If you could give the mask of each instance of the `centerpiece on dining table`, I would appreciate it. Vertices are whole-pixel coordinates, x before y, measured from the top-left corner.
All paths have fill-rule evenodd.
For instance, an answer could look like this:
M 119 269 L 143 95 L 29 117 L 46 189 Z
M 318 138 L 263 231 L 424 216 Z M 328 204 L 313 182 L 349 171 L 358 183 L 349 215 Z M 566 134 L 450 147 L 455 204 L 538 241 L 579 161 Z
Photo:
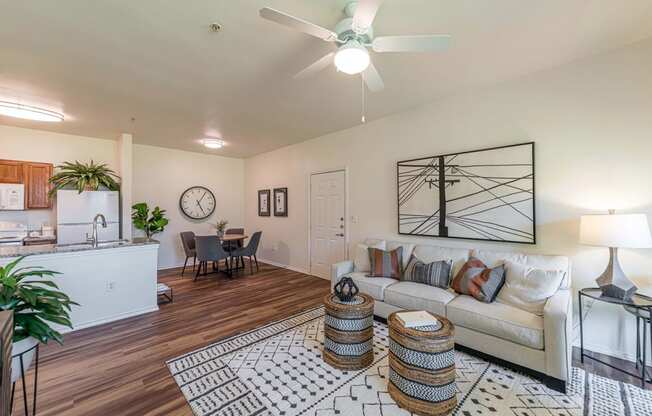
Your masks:
M 218 220 L 217 223 L 213 224 L 213 225 L 216 229 L 217 236 L 222 239 L 225 233 L 226 226 L 228 225 L 228 221 L 226 220 Z

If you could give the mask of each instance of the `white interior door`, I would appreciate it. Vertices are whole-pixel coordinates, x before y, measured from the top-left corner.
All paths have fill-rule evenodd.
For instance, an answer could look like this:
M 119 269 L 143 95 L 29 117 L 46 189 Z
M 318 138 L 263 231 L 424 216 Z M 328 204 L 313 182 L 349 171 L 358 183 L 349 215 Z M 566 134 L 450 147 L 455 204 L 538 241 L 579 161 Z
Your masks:
M 311 274 L 322 278 L 329 279 L 331 265 L 346 259 L 346 249 L 345 238 L 346 234 L 345 207 L 345 171 L 337 171 L 320 174 L 315 174 L 311 176 L 310 222 Z

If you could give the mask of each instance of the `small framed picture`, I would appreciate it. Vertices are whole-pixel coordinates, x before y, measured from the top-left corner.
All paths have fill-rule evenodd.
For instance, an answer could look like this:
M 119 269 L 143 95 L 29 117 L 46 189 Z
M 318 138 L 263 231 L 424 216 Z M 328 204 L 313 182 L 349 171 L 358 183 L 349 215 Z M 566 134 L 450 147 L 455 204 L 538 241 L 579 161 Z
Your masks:
M 270 201 L 270 189 L 264 190 L 258 190 L 258 216 L 271 216 Z
M 288 192 L 287 188 L 274 188 L 274 216 L 284 217 L 288 217 Z

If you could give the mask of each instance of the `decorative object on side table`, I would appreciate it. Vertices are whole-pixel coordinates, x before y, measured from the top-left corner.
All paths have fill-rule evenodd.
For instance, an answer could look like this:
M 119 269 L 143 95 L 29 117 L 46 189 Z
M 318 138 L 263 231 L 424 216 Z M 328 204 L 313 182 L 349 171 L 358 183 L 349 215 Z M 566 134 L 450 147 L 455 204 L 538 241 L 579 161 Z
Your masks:
M 227 224 L 228 226 L 228 221 L 226 220 L 218 220 L 216 224 L 214 224 L 215 229 L 216 227 L 217 236 L 221 238 L 224 236 L 225 231 Z
M 454 326 L 449 320 L 443 317 L 430 314 L 438 323 L 437 325 L 411 328 L 406 328 L 398 317 L 401 312 L 394 312 L 388 316 L 389 334 L 389 374 L 388 391 L 393 400 L 401 407 L 409 411 L 420 415 L 435 416 L 446 415 L 452 412 L 457 405 L 455 378 L 456 374 L 454 354 Z
M 132 218 L 134 227 L 145 232 L 146 237 L 149 241 L 154 234 L 162 232 L 169 222 L 165 215 L 166 210 L 161 210 L 158 206 L 153 209 L 150 217 L 150 211 L 147 203 L 138 203 L 132 206 Z
M 373 336 L 374 332 L 373 319 L 374 299 L 365 294 L 359 294 L 355 296 L 348 302 L 343 302 L 334 294 L 329 294 L 324 297 L 325 316 L 324 321 L 324 346 L 323 357 L 325 362 L 334 367 L 345 370 L 352 370 L 365 368 L 373 362 Z
M 334 287 L 334 292 L 341 302 L 348 302 L 352 301 L 359 292 L 359 288 L 355 284 L 352 278 L 348 277 L 342 277 L 339 281 Z
M 258 216 L 271 216 L 270 201 L 270 189 L 264 190 L 258 190 Z
M 37 396 L 39 343 L 47 343 L 52 339 L 62 345 L 64 337 L 49 325 L 50 322 L 72 328 L 69 313 L 73 305 L 79 305 L 59 290 L 57 284 L 49 279 L 55 276 L 57 272 L 33 266 L 17 267 L 24 257 L 20 257 L 4 266 L 0 266 L 0 310 L 13 310 L 14 325 L 13 334 L 11 382 L 15 384 L 18 379 L 22 379 L 23 397 L 26 416 L 28 414 L 27 397 L 27 392 L 24 375 L 36 359 L 32 414 L 35 413 Z M 31 280 L 35 278 L 42 280 Z
M 618 248 L 652 248 L 652 239 L 646 215 L 642 214 L 615 214 L 615 210 L 610 210 L 609 214 L 585 215 L 581 217 L 580 226 L 580 240 L 582 244 L 609 248 L 610 255 L 609 262 L 605 270 L 596 280 L 604 296 L 626 300 L 631 298 L 637 289 L 634 283 L 626 277 L 621 268 L 618 258 Z
M 580 337 L 580 350 L 581 362 L 584 363 L 584 358 L 588 358 L 592 360 L 627 374 L 641 381 L 641 387 L 645 388 L 646 379 L 650 378 L 646 365 L 647 359 L 647 349 L 648 329 L 652 337 L 652 323 L 649 318 L 652 313 L 652 298 L 644 295 L 635 293 L 630 297 L 625 299 L 606 296 L 601 288 L 583 288 L 578 293 Z M 583 305 L 583 298 L 585 297 L 599 301 L 622 306 L 635 315 L 637 319 L 637 339 L 636 364 L 641 374 L 635 374 L 585 353 L 584 348 Z M 643 319 L 643 333 L 641 340 L 640 327 L 640 319 Z
M 48 181 L 53 185 L 48 195 L 51 198 L 55 196 L 57 191 L 61 189 L 75 188 L 80 194 L 84 191 L 95 191 L 103 187 L 111 191 L 115 191 L 119 190 L 119 176 L 105 164 L 96 164 L 92 159 L 89 163 L 82 163 L 78 161 L 73 162 L 66 162 L 55 167 L 58 171 Z
M 273 192 L 274 192 L 274 216 L 281 217 L 288 217 L 288 188 L 275 188 Z

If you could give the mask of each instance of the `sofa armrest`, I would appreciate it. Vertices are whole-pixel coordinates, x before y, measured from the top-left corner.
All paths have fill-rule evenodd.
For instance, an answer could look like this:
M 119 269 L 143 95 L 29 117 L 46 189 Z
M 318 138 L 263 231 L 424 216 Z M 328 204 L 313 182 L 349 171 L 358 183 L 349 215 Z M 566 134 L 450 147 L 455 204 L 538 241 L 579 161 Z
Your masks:
M 340 279 L 344 275 L 353 272 L 354 266 L 353 261 L 348 260 L 333 264 L 331 267 L 331 292 L 335 285 Z
M 548 300 L 544 308 L 544 330 L 546 371 L 547 375 L 566 381 L 570 381 L 570 375 L 572 355 L 572 296 L 570 290 L 564 289 L 559 291 Z

